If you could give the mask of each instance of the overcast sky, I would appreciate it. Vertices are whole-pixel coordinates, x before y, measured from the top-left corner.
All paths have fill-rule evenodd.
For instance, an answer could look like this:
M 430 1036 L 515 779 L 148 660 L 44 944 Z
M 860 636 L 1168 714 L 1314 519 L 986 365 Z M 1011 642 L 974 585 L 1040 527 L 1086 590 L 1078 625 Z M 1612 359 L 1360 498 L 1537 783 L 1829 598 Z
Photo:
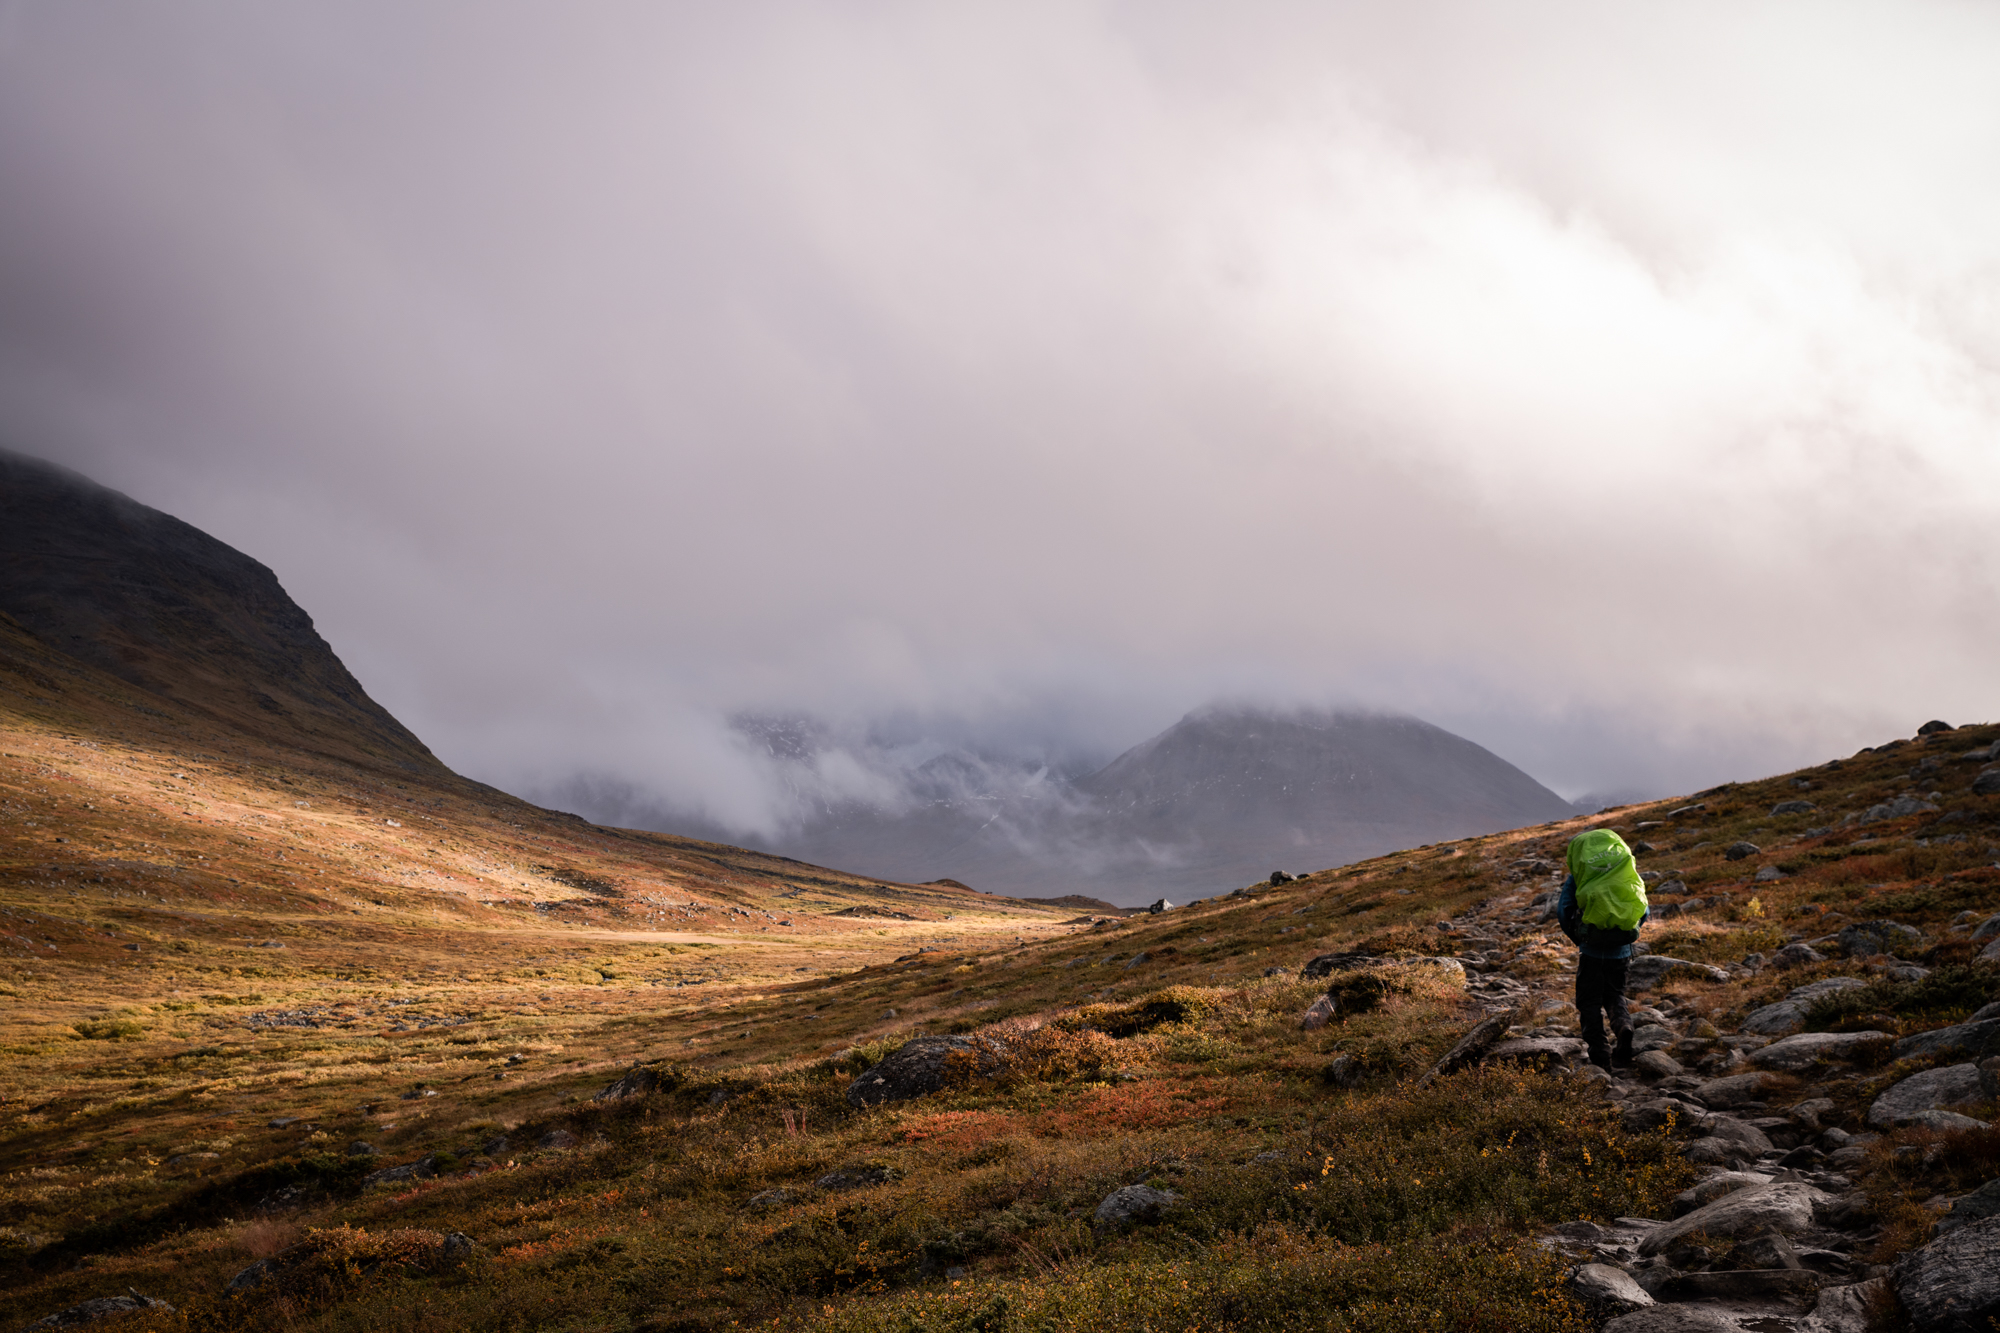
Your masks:
M 2000 8 L 1986 3 L 1085 3 L 241 3 L 0 0 L 0 437 L 179 515 L 268 563 L 372 692 L 461 770 L 518 790 L 610 774 L 753 829 L 776 816 L 720 719 L 740 710 L 804 712 L 1072 753 L 1116 752 L 1214 697 L 1406 709 L 1487 744 L 1566 794 L 1630 787 L 1666 793 L 1808 763 L 1945 720 L 1993 719 L 2000 657 Z

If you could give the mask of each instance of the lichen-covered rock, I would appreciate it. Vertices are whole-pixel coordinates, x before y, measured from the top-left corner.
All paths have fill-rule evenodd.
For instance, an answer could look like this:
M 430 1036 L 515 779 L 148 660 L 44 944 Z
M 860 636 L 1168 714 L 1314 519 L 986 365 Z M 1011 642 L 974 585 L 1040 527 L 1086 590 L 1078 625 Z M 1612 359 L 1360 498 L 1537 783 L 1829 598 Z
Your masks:
M 1748 1073 L 1728 1076 L 1703 1083 L 1694 1092 L 1709 1108 L 1721 1110 L 1763 1100 L 1772 1081 L 1772 1076 L 1759 1070 Z
M 986 1075 L 996 1071 L 1005 1055 L 996 1044 L 962 1034 L 916 1037 L 856 1078 L 846 1091 L 846 1100 L 855 1107 L 870 1107 L 927 1095 L 945 1088 L 954 1067 L 962 1063 L 968 1070 Z
M 1975 1059 L 2000 1048 L 2000 1017 L 1981 1021 L 1973 1021 L 1914 1034 L 1897 1041 L 1893 1051 L 1894 1059 L 1903 1059 L 1961 1053 Z
M 1830 1196 L 1801 1182 L 1787 1182 L 1740 1190 L 1694 1210 L 1651 1231 L 1639 1246 L 1642 1256 L 1658 1255 L 1678 1240 L 1699 1231 L 1715 1239 L 1739 1239 L 1774 1231 L 1784 1235 L 1797 1235 L 1813 1226 L 1815 1208 L 1830 1203 Z
M 1115 1190 L 1101 1201 L 1093 1215 L 1094 1225 L 1100 1230 L 1134 1224 L 1156 1222 L 1179 1198 L 1178 1194 L 1144 1185 L 1132 1185 Z
M 1842 929 L 1837 937 L 1840 946 L 1851 959 L 1884 954 L 1904 954 L 1923 949 L 1925 938 L 1923 932 L 1912 926 L 1891 920 L 1875 920 L 1850 924 Z
M 1656 1305 L 1614 1318 L 1604 1325 L 1603 1333 L 1741 1333 L 1739 1325 L 1714 1311 L 1696 1306 Z
M 1847 989 L 1858 988 L 1866 984 L 1861 978 L 1841 976 L 1822 979 L 1794 989 L 1783 999 L 1752 1012 L 1741 1025 L 1741 1031 L 1763 1036 L 1779 1036 L 1798 1032 L 1804 1025 L 1806 1011 L 1813 1001 L 1823 995 Z M 1819 961 L 1816 953 L 1811 961 Z
M 1587 1309 L 1600 1317 L 1612 1316 L 1650 1307 L 1655 1303 L 1653 1299 L 1626 1271 L 1608 1264 L 1588 1263 L 1580 1266 L 1569 1275 L 1568 1283 L 1572 1292 Z
M 165 1301 L 135 1293 L 129 1295 L 115 1296 L 88 1300 L 24 1326 L 22 1333 L 37 1333 L 41 1330 L 55 1330 L 82 1326 L 119 1315 L 143 1311 L 173 1312 L 175 1307 Z
M 1979 1068 L 1970 1062 L 1921 1071 L 1894 1084 L 1875 1099 L 1868 1112 L 1868 1123 L 1879 1129 L 1887 1129 L 1907 1122 L 1922 1113 L 1985 1100 Z
M 1893 1039 L 1886 1033 L 1869 1030 L 1855 1033 L 1800 1033 L 1782 1039 L 1749 1054 L 1748 1061 L 1761 1068 L 1784 1072 L 1801 1072 L 1824 1060 L 1853 1060 L 1867 1055 L 1878 1049 L 1886 1051 Z
M 1937 1234 L 1942 1235 L 1963 1226 L 2000 1214 L 2000 1178 L 1995 1178 L 1971 1193 L 1956 1199 L 1950 1209 L 1936 1224 Z
M 608 1085 L 593 1097 L 595 1101 L 619 1100 L 646 1095 L 661 1087 L 663 1081 L 660 1073 L 655 1068 L 639 1067 L 631 1070 L 618 1080 Z
M 1760 1187 L 1772 1183 L 1772 1176 L 1754 1172 L 1722 1171 L 1708 1177 L 1674 1198 L 1672 1210 L 1673 1217 L 1679 1217 L 1726 1196 L 1745 1189 Z
M 1891 1280 L 1916 1333 L 1990 1333 L 1990 1321 L 2000 1318 L 2000 1217 L 1990 1217 L 1956 1229 L 1905 1255 L 1895 1266 Z

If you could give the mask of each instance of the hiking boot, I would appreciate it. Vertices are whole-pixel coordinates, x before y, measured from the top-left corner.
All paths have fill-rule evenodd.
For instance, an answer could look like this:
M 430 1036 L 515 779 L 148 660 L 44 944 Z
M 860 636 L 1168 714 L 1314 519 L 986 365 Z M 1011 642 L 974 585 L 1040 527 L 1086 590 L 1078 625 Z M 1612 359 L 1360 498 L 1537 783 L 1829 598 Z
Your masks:
M 1600 1043 L 1593 1043 L 1588 1048 L 1588 1059 L 1591 1064 L 1609 1073 L 1611 1069 L 1611 1062 L 1610 1055 L 1606 1047 Z
M 1612 1057 L 1616 1065 L 1623 1067 L 1630 1066 L 1634 1058 L 1633 1043 L 1633 1034 L 1629 1028 L 1617 1034 L 1615 1050 Z

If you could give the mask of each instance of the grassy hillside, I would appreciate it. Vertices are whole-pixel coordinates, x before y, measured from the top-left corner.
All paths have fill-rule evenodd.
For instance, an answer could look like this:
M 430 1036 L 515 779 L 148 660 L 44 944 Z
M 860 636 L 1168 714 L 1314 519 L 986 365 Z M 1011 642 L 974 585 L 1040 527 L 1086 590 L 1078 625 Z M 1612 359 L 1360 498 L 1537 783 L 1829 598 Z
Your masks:
M 1153 916 L 1098 918 L 936 886 L 889 885 L 708 844 L 594 827 L 460 780 L 291 751 L 180 714 L 0 626 L 0 1001 L 0 1233 L 5 1307 L 20 1322 L 131 1287 L 176 1306 L 123 1317 L 142 1328 L 691 1330 L 754 1325 L 868 1329 L 1155 1328 L 1555 1329 L 1591 1326 L 1535 1232 L 1577 1218 L 1660 1215 L 1693 1173 L 1667 1129 L 1629 1129 L 1597 1080 L 1494 1063 L 1416 1085 L 1415 1078 L 1487 1013 L 1507 1012 L 1522 1031 L 1568 1031 L 1568 948 L 1538 910 L 1569 835 L 1603 823 L 1649 845 L 1641 865 L 1685 886 L 1656 904 L 1701 903 L 1648 929 L 1653 951 L 1727 968 L 1720 978 L 1671 979 L 1645 998 L 1686 1025 L 1725 1024 L 1818 972 L 1771 973 L 1741 960 L 1879 916 L 1923 927 L 1935 969 L 1972 959 L 1962 919 L 2000 909 L 1999 798 L 1969 791 L 1995 727 L 1970 728 L 1672 802 L 1409 851 Z M 845 1097 L 858 1072 L 923 1033 L 975 1036 L 941 1093 L 867 1109 Z M 1354 973 L 1333 1023 L 1305 1031 L 1299 1016 L 1330 984 L 1299 977 L 1302 962 L 1326 951 L 1466 959 L 1472 982 L 1441 966 Z M 1153 1218 L 1100 1225 L 1099 1202 L 1133 1184 L 1173 1195 Z M 233 1275 L 272 1258 L 259 1284 L 230 1292 Z M 1908 793 L 1929 810 L 1866 813 Z

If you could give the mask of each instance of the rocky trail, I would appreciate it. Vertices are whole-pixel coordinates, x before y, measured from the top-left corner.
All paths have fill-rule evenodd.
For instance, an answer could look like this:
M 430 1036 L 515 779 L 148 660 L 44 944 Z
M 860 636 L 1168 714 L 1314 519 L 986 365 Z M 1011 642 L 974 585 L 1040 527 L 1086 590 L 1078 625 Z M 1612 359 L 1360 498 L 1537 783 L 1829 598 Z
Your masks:
M 1991 1129 L 1989 1121 L 1966 1112 L 2000 1103 L 2000 1002 L 1985 1004 L 1966 1019 L 1895 1038 L 1881 1031 L 1804 1032 L 1813 1001 L 1877 981 L 1921 982 L 1932 970 L 1896 955 L 1931 943 L 1920 929 L 1890 920 L 1863 922 L 1722 968 L 1642 952 L 1633 961 L 1628 989 L 1636 1058 L 1608 1074 L 1587 1062 L 1565 971 L 1553 975 L 1534 963 L 1572 950 L 1553 927 L 1555 891 L 1519 892 L 1439 925 L 1462 950 L 1455 960 L 1491 1013 L 1527 1020 L 1488 1028 L 1491 1043 L 1476 1059 L 1530 1063 L 1551 1074 L 1599 1082 L 1630 1130 L 1669 1129 L 1702 1179 L 1676 1199 L 1673 1217 L 1570 1222 L 1541 1237 L 1544 1244 L 1574 1261 L 1570 1286 L 1612 1333 L 1866 1333 L 1906 1316 L 1915 1329 L 1986 1333 L 2000 1317 L 2000 1171 L 1962 1194 L 1938 1192 L 1920 1203 L 1930 1238 L 1891 1264 L 1872 1263 L 1888 1221 L 1861 1179 L 1872 1170 L 1920 1179 L 1952 1151 L 1954 1132 Z M 1665 977 L 1714 983 L 1783 974 L 1795 968 L 1815 975 L 1733 1025 L 1718 1022 L 1698 989 L 1649 1004 L 1646 997 Z M 1980 947 L 1981 962 L 2000 957 L 2000 917 L 1964 913 L 1950 931 Z M 1366 965 L 1350 954 L 1309 962 L 1307 971 Z M 1928 1131 L 1892 1146 L 1883 1136 L 1897 1129 Z

